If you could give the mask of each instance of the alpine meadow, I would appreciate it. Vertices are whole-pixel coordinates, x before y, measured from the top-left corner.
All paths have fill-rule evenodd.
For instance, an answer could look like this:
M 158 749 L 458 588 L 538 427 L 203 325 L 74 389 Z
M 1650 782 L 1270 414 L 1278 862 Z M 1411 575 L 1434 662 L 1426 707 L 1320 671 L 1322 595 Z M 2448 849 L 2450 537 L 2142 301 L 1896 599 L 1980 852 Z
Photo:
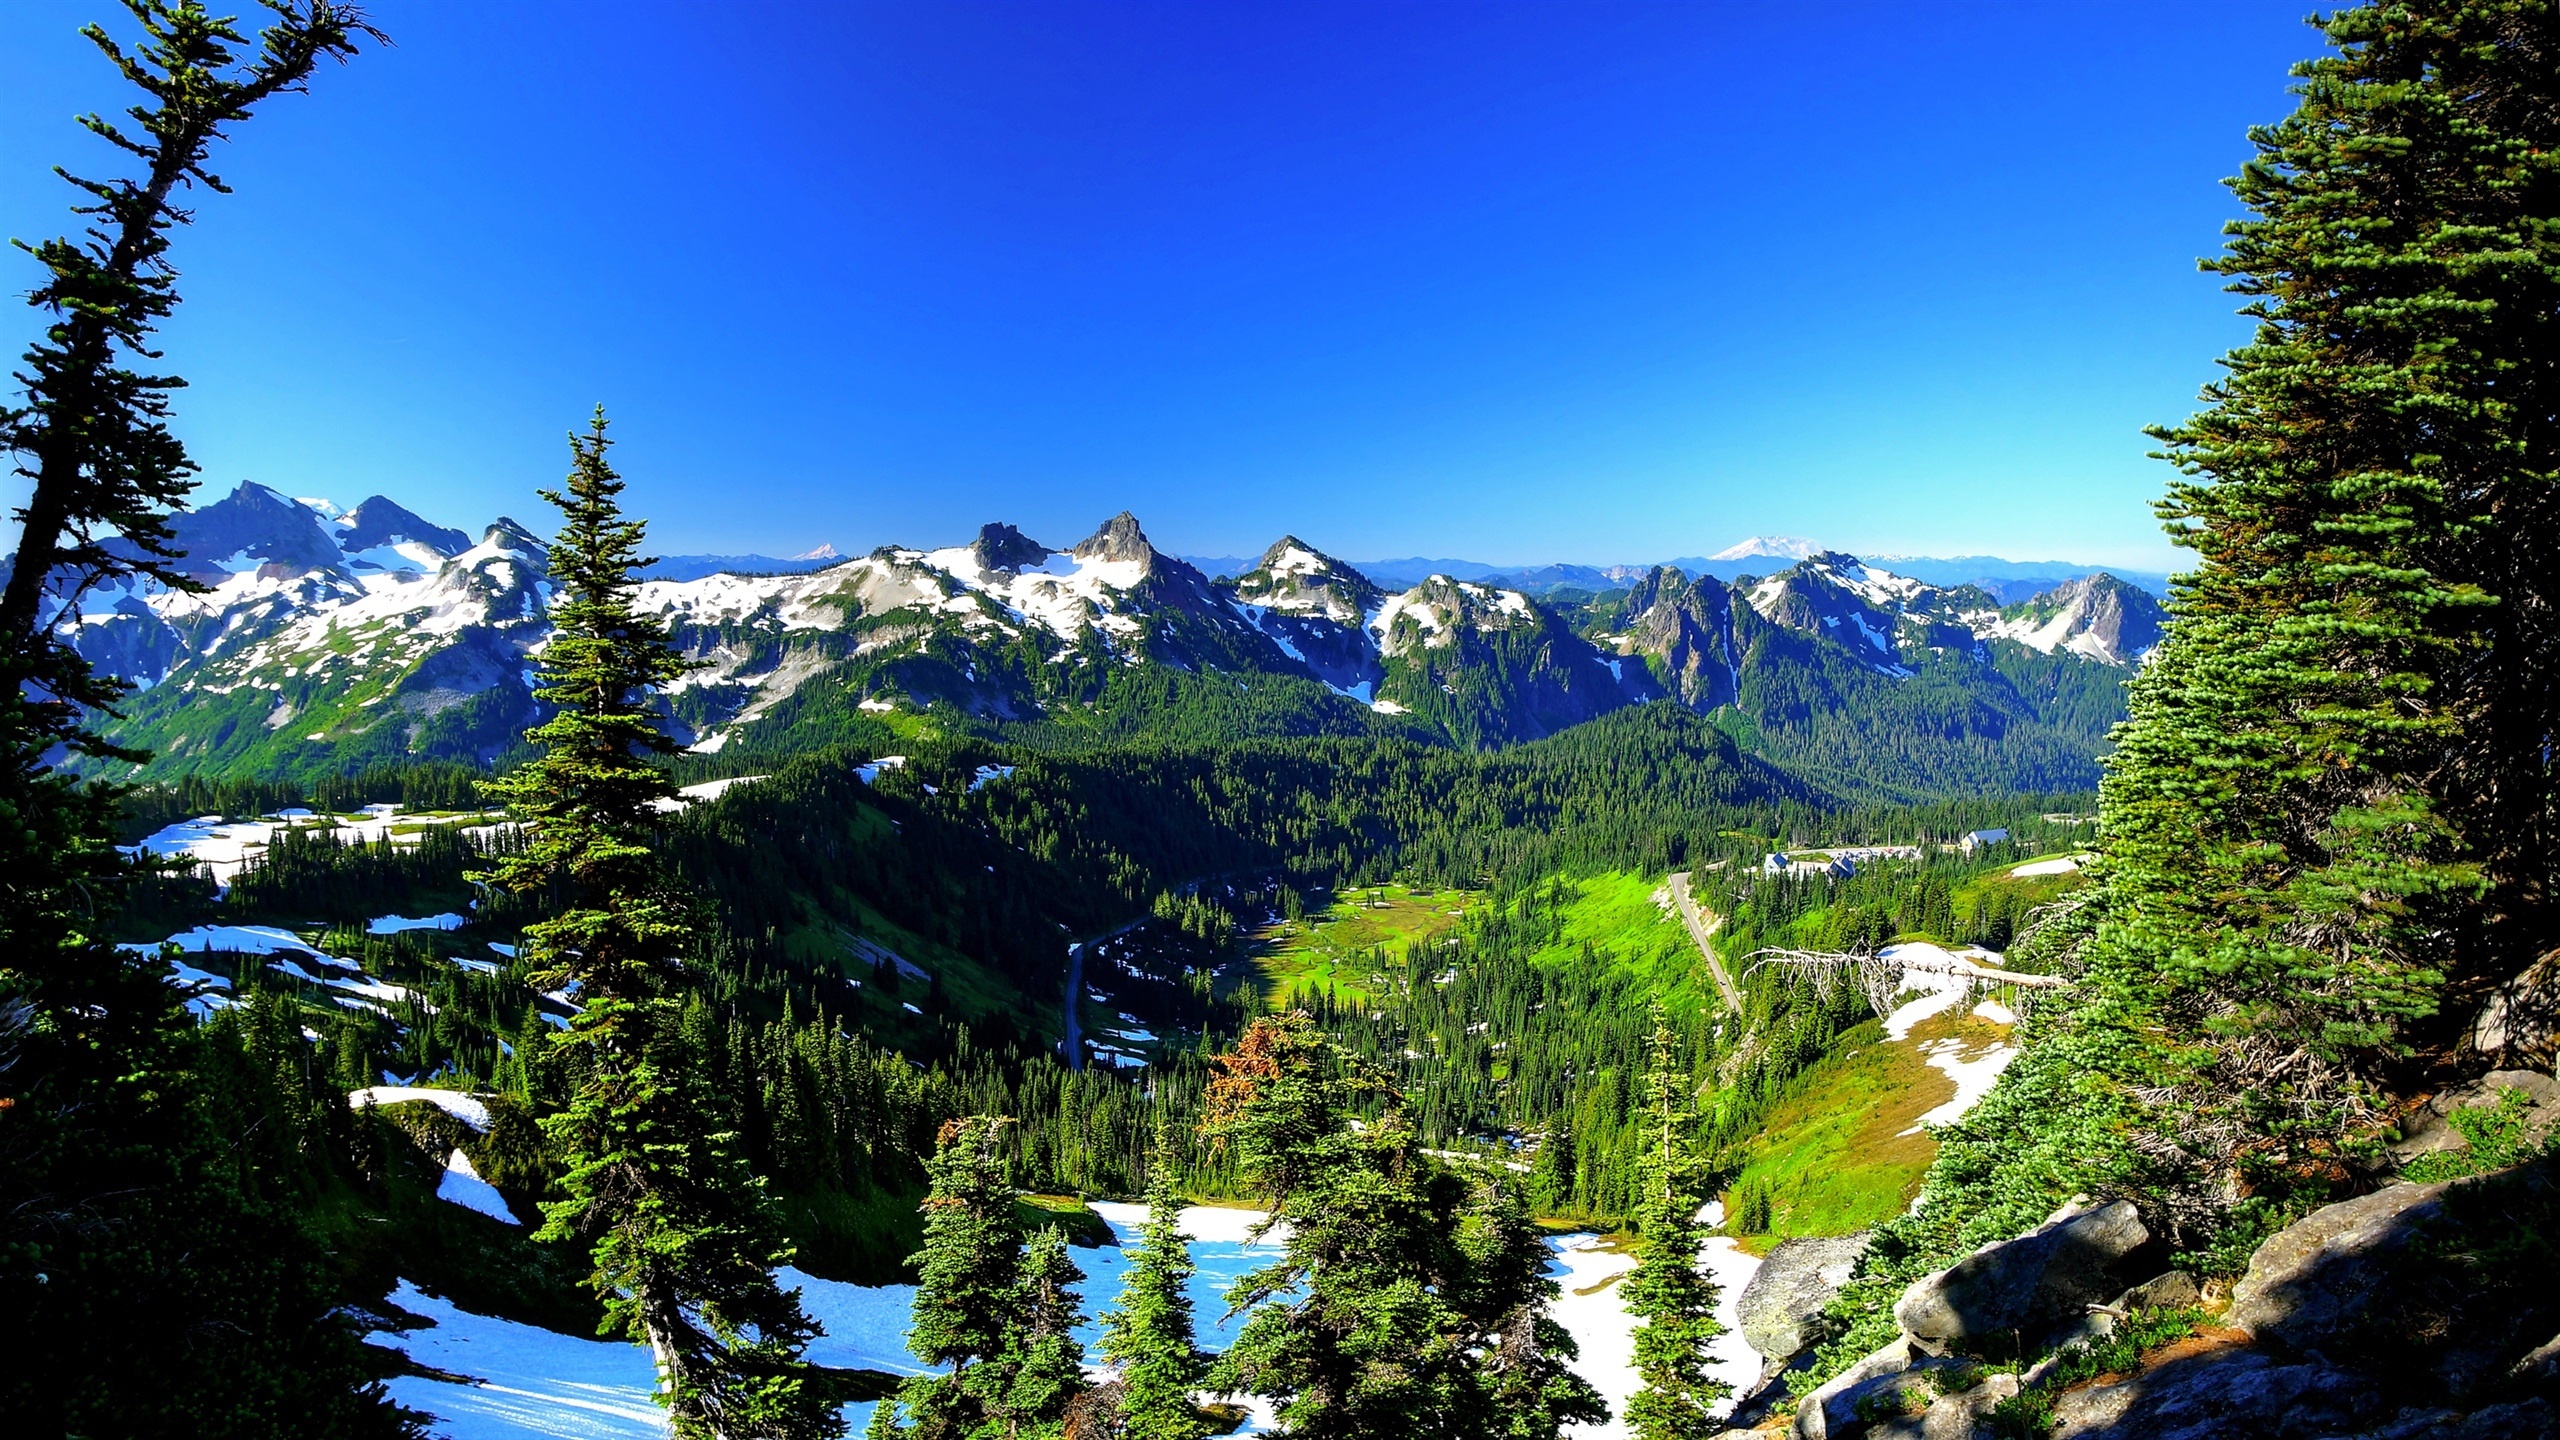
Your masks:
M 1300 1440 L 2560 1440 L 2560 3 L 2374 0 L 2262 31 L 2255 4 L 2131 15 L 1744 15 L 1727 7 L 815 7 L 582 14 L 329 0 L 40 0 L 0 24 L 1 120 L 10 218 L 67 230 L 10 252 L 30 311 L 0 419 L 17 486 L 0 647 L 0 1414 L 24 1437 Z

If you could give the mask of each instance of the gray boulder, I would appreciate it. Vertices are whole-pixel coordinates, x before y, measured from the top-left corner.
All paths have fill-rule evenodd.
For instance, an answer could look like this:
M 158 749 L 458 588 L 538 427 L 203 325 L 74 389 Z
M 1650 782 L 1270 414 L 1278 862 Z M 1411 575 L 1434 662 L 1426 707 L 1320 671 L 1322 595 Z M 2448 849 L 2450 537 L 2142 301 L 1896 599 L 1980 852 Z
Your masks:
M 2390 1309 L 2385 1293 L 2397 1269 L 2386 1262 L 2443 1211 L 2440 1199 L 2450 1184 L 2402 1184 L 2320 1209 L 2262 1243 L 2235 1289 L 2227 1322 L 2290 1353 L 2326 1358 L 2350 1331 L 2363 1331 L 2367 1318 L 2382 1319 L 2376 1308 Z
M 2528 1097 L 2524 1123 L 2530 1135 L 2547 1136 L 2560 1124 L 2560 1080 L 2531 1070 L 2502 1070 L 2489 1073 L 2473 1085 L 2440 1093 L 2404 1123 L 2402 1139 L 2387 1148 L 2394 1163 L 2403 1166 L 2427 1154 L 2468 1148 L 2468 1142 L 2449 1119 L 2456 1108 L 2484 1108 L 2498 1106 L 2506 1089 L 2520 1090 Z
M 2141 1268 L 2137 1261 L 2151 1239 L 2131 1202 L 2118 1201 L 2092 1209 L 2066 1207 L 2037 1229 L 2015 1239 L 1986 1245 L 1956 1264 L 1914 1282 L 1896 1304 L 1894 1314 L 1900 1329 L 1927 1353 L 2022 1347 L 2031 1351 L 2078 1325 L 2090 1304 L 2119 1293 Z
M 1871 1231 L 1835 1237 L 1788 1239 L 1771 1250 L 1736 1301 L 1741 1333 L 1753 1349 L 1771 1363 L 1782 1363 L 1803 1350 L 1810 1339 L 1806 1326 L 1838 1292 L 1870 1245 Z
M 2047 1342 L 2053 1352 L 2024 1372 L 2023 1382 L 2028 1389 L 2040 1386 L 2064 1364 L 2066 1349 L 2075 1344 L 2096 1342 L 2112 1335 L 2119 1317 L 2127 1317 L 2137 1310 L 2173 1308 L 2197 1304 L 2202 1295 L 2194 1276 L 2184 1271 L 2171 1271 L 2129 1289 L 2103 1307 L 2093 1307 L 2083 1319 Z
M 1975 1440 L 1988 1431 L 1990 1413 L 2000 1402 L 2020 1393 L 2020 1380 L 2014 1373 L 1989 1376 L 1967 1391 L 1937 1397 L 1923 1414 L 1879 1423 L 1866 1431 L 1866 1440 Z
M 2064 1392 L 2056 1401 L 2054 1440 L 2232 1440 L 2313 1440 L 2360 1433 L 2383 1412 L 2379 1389 L 2363 1375 L 2311 1362 L 2289 1364 L 2251 1348 L 2224 1348 L 2201 1356 L 2148 1369 L 2126 1380 Z
M 1799 1402 L 1791 1433 L 1795 1440 L 1828 1440 L 1853 1433 L 1860 1401 L 1891 1387 L 1897 1389 L 1900 1378 L 1911 1369 L 1915 1355 L 1908 1338 L 1899 1338 L 1851 1365 Z
M 2560 1158 L 2549 1158 L 2500 1173 L 2433 1185 L 2402 1184 L 2318 1210 L 2262 1244 L 2235 1290 L 2229 1320 L 2278 1353 L 2370 1372 L 2407 1401 L 2467 1409 L 2536 1388 L 2539 1365 L 2526 1357 L 2560 1325 L 2560 1258 L 2549 1239 L 2560 1231 Z

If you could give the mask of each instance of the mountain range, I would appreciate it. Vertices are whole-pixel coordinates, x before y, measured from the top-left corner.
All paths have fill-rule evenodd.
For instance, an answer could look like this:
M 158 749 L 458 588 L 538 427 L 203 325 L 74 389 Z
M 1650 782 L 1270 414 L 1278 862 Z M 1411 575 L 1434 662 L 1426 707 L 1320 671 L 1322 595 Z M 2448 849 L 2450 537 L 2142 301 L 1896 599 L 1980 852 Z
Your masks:
M 1571 589 L 1598 591 L 1624 587 L 1657 566 L 1653 564 L 1503 566 L 1465 559 L 1410 557 L 1348 562 L 1380 584 L 1404 588 L 1436 574 L 1544 595 Z M 2020 561 L 1981 555 L 1949 557 L 1877 555 L 1863 558 L 1901 574 L 1942 586 L 1972 585 L 2005 604 L 2030 597 L 2063 582 L 2098 571 L 2100 567 L 2064 561 Z M 1756 536 L 1710 555 L 1678 557 L 1659 562 L 1692 575 L 1731 580 L 1830 552 L 1830 548 L 1800 537 Z M 1251 557 L 1188 555 L 1181 557 L 1209 575 L 1239 574 L 1253 565 Z M 2163 600 L 2169 595 L 2168 573 L 2116 569 L 2108 572 Z
M 1835 551 L 1731 554 L 1685 565 L 1592 572 L 1544 593 L 1507 578 L 1350 565 L 1290 535 L 1219 575 L 1156 548 L 1126 512 L 1070 547 L 1054 548 L 999 522 L 949 548 L 668 561 L 637 592 L 699 666 L 668 697 L 668 728 L 698 754 L 784 751 L 939 715 L 952 726 L 1026 735 L 1073 726 L 1214 733 L 1386 733 L 1485 750 L 1541 737 L 1629 706 L 1667 701 L 1723 729 L 1748 749 L 1836 791 L 1922 795 L 1981 780 L 2048 790 L 2085 787 L 2122 702 L 2121 682 L 2158 641 L 2167 615 L 2146 589 L 2100 571 L 2007 602 L 1979 584 L 1939 584 Z M 56 627 L 98 666 L 138 686 L 109 733 L 157 756 L 142 773 L 290 776 L 404 759 L 497 760 L 534 715 L 529 658 L 549 632 L 544 539 L 503 517 L 471 536 L 377 496 L 349 511 L 246 484 L 174 522 L 197 593 L 138 583 L 92 591 Z

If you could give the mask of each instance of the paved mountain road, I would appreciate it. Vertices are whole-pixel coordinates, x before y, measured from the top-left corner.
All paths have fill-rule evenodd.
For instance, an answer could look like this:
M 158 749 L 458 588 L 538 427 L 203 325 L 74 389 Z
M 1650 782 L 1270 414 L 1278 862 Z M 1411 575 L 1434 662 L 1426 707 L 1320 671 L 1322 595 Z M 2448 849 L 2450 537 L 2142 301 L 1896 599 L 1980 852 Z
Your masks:
M 1704 916 L 1690 894 L 1690 872 L 1673 872 L 1668 878 L 1668 888 L 1692 937 L 1705 957 L 1715 983 L 1726 1004 L 1737 1017 L 1743 1015 L 1743 1005 L 1737 988 L 1721 963 L 1711 943 L 1712 937 L 1725 921 L 1722 915 Z

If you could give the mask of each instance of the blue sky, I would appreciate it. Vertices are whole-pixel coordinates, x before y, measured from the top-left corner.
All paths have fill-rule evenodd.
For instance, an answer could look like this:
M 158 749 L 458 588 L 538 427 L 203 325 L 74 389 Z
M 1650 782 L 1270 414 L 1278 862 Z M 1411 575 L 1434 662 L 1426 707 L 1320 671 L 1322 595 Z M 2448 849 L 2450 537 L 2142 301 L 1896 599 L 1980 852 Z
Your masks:
M 394 42 L 259 115 L 217 159 L 239 194 L 209 197 L 177 250 L 187 304 L 167 335 L 182 430 L 215 490 L 246 479 L 349 503 L 378 490 L 448 523 L 542 518 L 531 491 L 564 470 L 563 433 L 602 400 L 657 549 L 774 552 L 947 541 L 997 517 L 1063 544 L 1125 506 L 1170 550 L 1248 554 L 1288 530 L 1336 553 L 1598 563 L 1707 552 L 1754 533 L 1799 533 L 1850 549 L 2172 564 L 2147 507 L 2165 479 L 2139 427 L 2182 416 L 2244 327 L 2195 258 L 2216 248 L 2247 126 L 2286 111 L 2286 65 L 2316 48 L 2299 0 L 2089 4 L 690 4 L 375 0 Z M 62 230 L 66 190 L 45 167 L 112 164 L 70 117 L 127 101 L 73 31 L 106 0 L 14 0 L 0 8 L 0 231 L 29 240 Z M 35 270 L 12 252 L 0 282 L 23 293 Z

